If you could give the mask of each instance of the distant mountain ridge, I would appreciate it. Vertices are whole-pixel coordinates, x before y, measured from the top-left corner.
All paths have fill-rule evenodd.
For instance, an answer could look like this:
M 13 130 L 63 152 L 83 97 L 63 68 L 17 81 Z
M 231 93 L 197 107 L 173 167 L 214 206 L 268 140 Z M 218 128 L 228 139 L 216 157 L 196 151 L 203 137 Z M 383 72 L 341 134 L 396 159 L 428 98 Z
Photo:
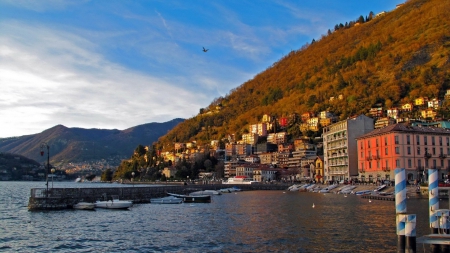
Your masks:
M 12 153 L 21 155 L 43 163 L 46 159 L 46 155 L 40 156 L 41 144 L 46 143 L 50 146 L 50 158 L 51 162 L 56 164 L 73 162 L 92 161 L 103 159 L 123 159 L 131 156 L 135 148 L 139 145 L 151 145 L 170 130 L 185 119 L 178 118 L 167 122 L 161 123 L 149 123 L 132 127 L 124 130 L 69 128 L 62 125 L 58 125 L 37 134 L 7 138 L 0 138 L 0 152 Z

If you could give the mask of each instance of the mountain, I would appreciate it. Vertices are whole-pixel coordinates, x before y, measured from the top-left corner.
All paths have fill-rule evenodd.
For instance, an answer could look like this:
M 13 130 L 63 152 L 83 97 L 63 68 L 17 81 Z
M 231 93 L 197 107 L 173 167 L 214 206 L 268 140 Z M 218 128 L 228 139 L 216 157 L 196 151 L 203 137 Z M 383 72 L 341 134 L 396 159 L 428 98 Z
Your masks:
M 165 134 L 171 129 L 184 120 L 178 118 L 164 123 L 150 123 L 137 126 L 124 130 L 89 129 L 77 128 L 68 128 L 62 125 L 57 125 L 38 134 L 8 138 L 0 138 L 0 152 L 11 153 L 22 155 L 40 162 L 46 161 L 46 153 L 43 157 L 40 154 L 42 144 L 47 143 L 50 149 L 50 158 L 51 162 L 56 164 L 73 162 L 92 161 L 103 159 L 121 159 L 128 158 L 133 154 L 133 150 L 139 145 L 151 145 L 161 136 Z M 47 152 L 45 146 L 43 151 Z
M 381 107 L 385 110 L 392 107 L 398 107 L 419 97 L 437 98 L 442 100 L 446 92 L 450 87 L 450 19 L 446 17 L 450 10 L 450 1 L 434 0 L 409 0 L 394 10 L 374 15 L 368 9 L 369 18 L 363 19 L 363 14 L 359 19 L 336 25 L 334 30 L 290 53 L 251 79 L 232 90 L 224 97 L 215 98 L 208 108 L 201 109 L 200 114 L 181 123 L 158 141 L 158 148 L 173 147 L 172 142 L 187 142 L 196 140 L 198 144 L 205 144 L 212 140 L 219 140 L 233 134 L 239 139 L 242 134 L 248 131 L 248 125 L 260 122 L 263 115 L 268 114 L 276 118 L 287 117 L 290 121 L 287 130 L 291 137 L 315 134 L 308 132 L 300 132 L 300 118 L 291 116 L 311 112 L 317 114 L 322 111 L 328 111 L 335 114 L 341 120 L 356 115 L 362 114 L 369 115 L 370 107 Z M 450 107 L 446 101 L 437 116 L 444 118 L 450 118 Z M 406 115 L 414 118 L 418 115 Z M 320 136 L 320 131 L 315 133 Z

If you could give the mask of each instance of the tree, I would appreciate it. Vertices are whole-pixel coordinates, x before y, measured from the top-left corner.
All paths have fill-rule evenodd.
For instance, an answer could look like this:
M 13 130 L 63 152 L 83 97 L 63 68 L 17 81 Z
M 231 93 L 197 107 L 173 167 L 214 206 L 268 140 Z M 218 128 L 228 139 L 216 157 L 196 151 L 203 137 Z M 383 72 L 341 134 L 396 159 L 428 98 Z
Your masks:
M 111 169 L 107 168 L 109 169 L 104 170 L 101 175 L 101 181 L 108 182 L 110 182 L 111 181 L 113 177 L 113 173 Z

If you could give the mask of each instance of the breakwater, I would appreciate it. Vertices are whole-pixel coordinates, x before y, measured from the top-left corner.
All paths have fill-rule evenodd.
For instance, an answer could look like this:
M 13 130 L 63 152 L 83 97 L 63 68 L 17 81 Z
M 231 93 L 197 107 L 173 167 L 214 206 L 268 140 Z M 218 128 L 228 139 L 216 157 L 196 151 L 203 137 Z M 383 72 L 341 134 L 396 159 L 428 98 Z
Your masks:
M 188 194 L 191 192 L 203 190 L 218 190 L 235 186 L 244 191 L 255 190 L 284 190 L 288 187 L 286 185 L 272 184 L 233 185 L 229 184 L 213 184 L 211 185 L 175 185 L 143 187 L 121 187 L 81 188 L 52 188 L 47 191 L 45 188 L 35 188 L 31 189 L 28 205 L 28 210 L 32 211 L 37 210 L 57 210 L 71 208 L 75 204 L 81 201 L 90 202 L 94 202 L 98 200 L 110 200 L 112 195 L 117 195 L 120 199 L 127 200 L 131 200 L 135 203 L 149 203 L 151 198 L 156 198 L 165 196 L 169 193 L 184 194 Z

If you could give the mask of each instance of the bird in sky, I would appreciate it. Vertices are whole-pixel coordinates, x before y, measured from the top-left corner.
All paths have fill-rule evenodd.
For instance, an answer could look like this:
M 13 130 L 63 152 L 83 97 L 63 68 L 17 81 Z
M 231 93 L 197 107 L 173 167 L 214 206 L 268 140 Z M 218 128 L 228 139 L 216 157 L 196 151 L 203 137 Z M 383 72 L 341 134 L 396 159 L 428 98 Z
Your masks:
M 206 52 L 210 49 L 205 49 L 203 46 L 203 52 Z

